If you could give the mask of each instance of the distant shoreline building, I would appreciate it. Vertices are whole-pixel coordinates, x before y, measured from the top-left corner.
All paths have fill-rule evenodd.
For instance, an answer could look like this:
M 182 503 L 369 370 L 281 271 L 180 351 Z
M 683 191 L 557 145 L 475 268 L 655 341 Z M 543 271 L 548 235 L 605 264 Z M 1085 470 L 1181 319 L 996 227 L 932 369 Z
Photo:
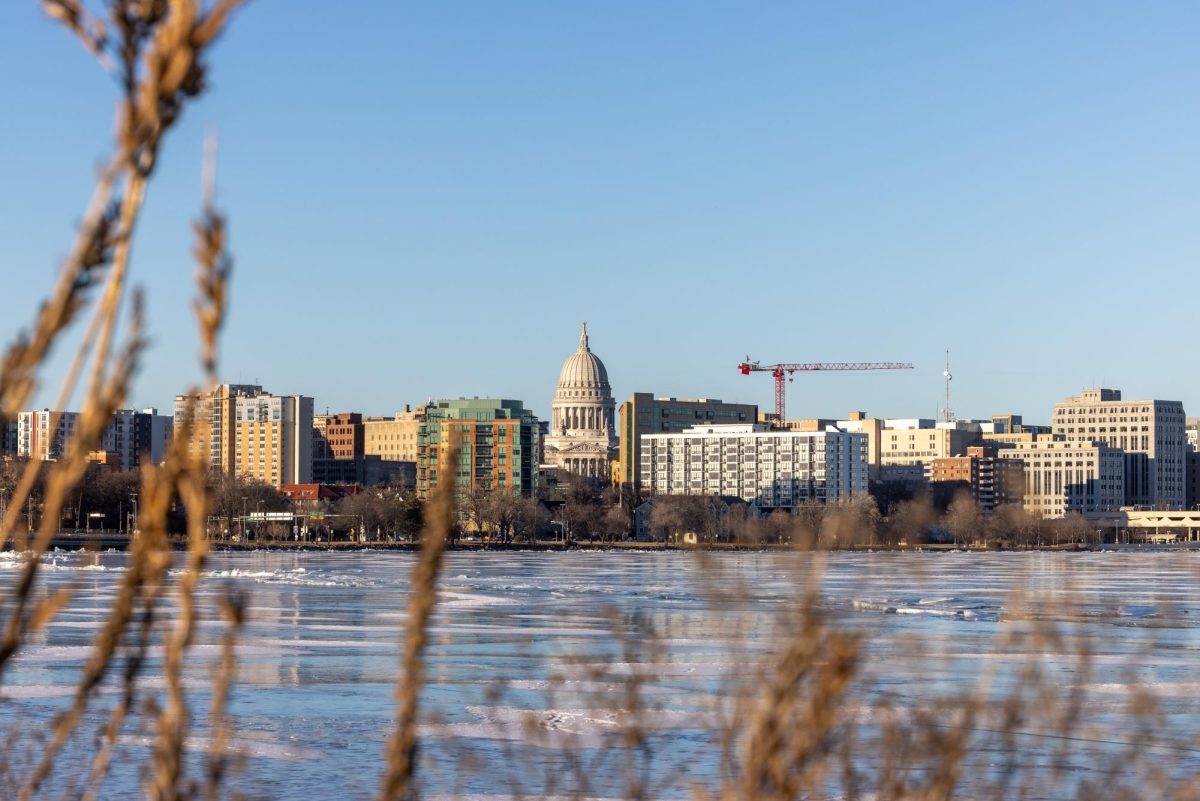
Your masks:
M 535 494 L 537 487 L 538 420 L 520 401 L 503 399 L 460 398 L 455 400 L 439 400 L 426 406 L 419 430 L 416 482 L 418 497 L 428 499 L 438 484 L 449 475 L 461 492 L 476 489 L 505 489 L 527 495 Z M 450 451 L 458 448 L 457 464 L 449 464 Z
M 608 483 L 612 476 L 611 464 L 617 456 L 618 444 L 616 433 L 615 406 L 606 369 L 602 361 L 590 349 L 586 323 L 583 323 L 577 350 L 564 362 L 551 406 L 552 416 L 549 422 L 549 434 L 543 443 L 545 463 L 566 472 Z
M 682 432 L 641 436 L 641 485 L 649 495 L 696 495 L 738 497 L 763 510 L 792 509 L 809 500 L 832 505 L 868 495 L 867 437 L 860 433 L 848 433 L 831 428 L 822 432 L 771 431 L 761 424 L 699 425 Z
M 1035 516 L 1043 518 L 1057 518 L 1072 512 L 1087 514 L 1114 511 L 1122 507 L 1125 484 L 1125 454 L 1120 449 L 1089 441 L 1044 440 L 1017 443 L 996 452 L 1000 460 L 1022 460 L 1025 470 L 1024 509 Z
M 1083 390 L 1078 397 L 1069 397 L 1055 405 L 1052 420 L 1053 435 L 1068 440 L 1090 441 L 1121 449 L 1125 455 L 1123 505 L 1179 510 L 1185 506 L 1187 491 L 1187 443 L 1186 420 L 1182 403 L 1178 401 L 1150 400 L 1123 400 L 1120 389 L 1097 388 Z
M 139 467 L 144 457 L 155 464 L 161 462 L 171 438 L 173 422 L 171 417 L 158 414 L 156 409 L 151 408 L 140 411 L 129 409 L 116 410 L 105 427 L 91 461 L 119 470 L 133 470 Z M 29 458 L 44 461 L 58 461 L 68 453 L 81 420 L 81 413 L 72 411 L 56 412 L 46 409 L 18 413 L 13 430 L 15 437 L 15 454 Z
M 290 484 L 311 484 L 313 457 L 313 398 L 299 395 L 278 396 L 265 392 L 261 386 L 223 384 L 211 391 L 192 396 L 179 395 L 175 400 L 175 436 L 187 435 L 189 451 L 206 455 L 212 472 L 263 481 L 277 488 Z
M 679 399 L 672 397 L 656 397 L 650 393 L 635 393 L 619 407 L 620 423 L 618 467 L 619 483 L 641 488 L 641 437 L 649 434 L 678 433 L 698 425 L 717 425 L 754 423 L 758 415 L 758 407 L 753 404 L 726 403 L 718 399 Z

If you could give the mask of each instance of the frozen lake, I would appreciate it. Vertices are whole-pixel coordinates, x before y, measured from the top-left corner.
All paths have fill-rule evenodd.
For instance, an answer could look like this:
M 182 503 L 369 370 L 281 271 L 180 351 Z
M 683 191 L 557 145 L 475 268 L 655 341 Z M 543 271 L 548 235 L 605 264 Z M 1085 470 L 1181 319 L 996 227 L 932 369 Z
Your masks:
M 806 576 L 817 576 L 828 623 L 863 634 L 866 663 L 852 702 L 868 718 L 884 706 L 902 713 L 987 683 L 991 693 L 1020 688 L 1032 651 L 1051 686 L 1084 694 L 1065 767 L 1083 776 L 1133 747 L 1174 776 L 1200 772 L 1197 717 L 1200 677 L 1200 554 L 1192 552 L 1036 553 L 720 554 L 705 559 L 678 553 L 458 553 L 449 555 L 430 643 L 422 763 L 425 786 L 432 795 L 477 798 L 526 794 L 620 798 L 627 766 L 611 741 L 621 728 L 627 678 L 636 675 L 650 733 L 647 762 L 654 798 L 686 798 L 692 782 L 709 782 L 718 770 L 714 732 L 721 703 L 790 634 L 781 618 L 802 595 Z M 208 688 L 222 633 L 215 601 L 230 583 L 248 592 L 250 616 L 238 648 L 239 670 L 230 705 L 238 751 L 246 756 L 229 785 L 249 798 L 373 798 L 390 723 L 411 555 L 392 553 L 260 553 L 214 554 L 202 590 L 203 622 L 186 668 L 196 749 L 206 746 Z M 126 556 L 62 554 L 48 556 L 44 580 L 51 590 L 73 582 L 75 600 L 17 656 L 0 688 L 0 726 L 23 735 L 46 731 L 55 712 L 65 706 L 96 631 L 105 619 Z M 144 721 L 130 724 L 104 797 L 125 798 L 135 789 L 146 754 Z M 1065 738 L 1022 725 L 1008 748 L 1035 767 Z M 89 715 L 76 748 L 87 746 L 116 700 L 116 680 L 109 678 Z M 1153 732 L 1135 724 L 1129 701 L 1132 691 L 1159 699 Z M 19 557 L 0 553 L 0 582 L 11 587 Z M 1033 642 L 1023 634 L 1039 623 L 1059 637 Z M 147 675 L 159 674 L 162 661 L 153 653 Z M 872 756 L 866 748 L 855 760 L 870 770 Z M 1012 754 L 996 753 L 984 761 L 997 766 Z M 148 680 L 144 692 L 161 693 L 161 681 Z

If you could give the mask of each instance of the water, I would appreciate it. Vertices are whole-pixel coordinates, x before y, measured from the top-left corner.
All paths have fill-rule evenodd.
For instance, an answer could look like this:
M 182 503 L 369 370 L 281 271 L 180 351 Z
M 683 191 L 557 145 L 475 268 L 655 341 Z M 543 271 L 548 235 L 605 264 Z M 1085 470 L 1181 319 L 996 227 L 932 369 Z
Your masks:
M 995 693 L 1018 688 L 1028 650 L 1019 634 L 1038 619 L 1090 643 L 1092 673 L 1081 673 L 1072 640 L 1038 648 L 1038 658 L 1055 685 L 1085 688 L 1089 698 L 1072 767 L 1083 774 L 1132 742 L 1167 757 L 1174 772 L 1200 771 L 1200 752 L 1194 751 L 1200 659 L 1200 553 L 1107 553 L 1081 554 L 721 554 L 706 561 L 674 553 L 457 553 L 449 555 L 430 641 L 422 770 L 430 793 L 459 798 L 585 792 L 594 797 L 621 797 L 626 753 L 609 747 L 621 724 L 627 677 L 645 677 L 641 692 L 654 755 L 647 766 L 657 798 L 685 798 L 691 781 L 711 779 L 718 769 L 713 734 L 721 699 L 780 646 L 780 617 L 803 593 L 803 566 L 820 560 L 821 605 L 834 625 L 863 634 L 869 657 L 857 703 L 869 716 L 881 702 L 903 711 L 989 682 Z M 371 798 L 375 794 L 391 717 L 411 555 L 392 553 L 274 553 L 214 554 L 201 593 L 202 622 L 185 671 L 194 717 L 192 747 L 201 756 L 207 745 L 208 686 L 224 629 L 217 618 L 217 600 L 230 584 L 249 592 L 250 617 L 238 648 L 239 670 L 229 709 L 236 728 L 236 750 L 245 756 L 230 785 L 250 798 Z M 75 600 L 9 666 L 0 695 L 0 727 L 25 734 L 40 732 L 67 702 L 94 635 L 106 619 L 126 556 L 63 554 L 49 556 L 44 577 L 49 590 L 73 583 Z M 129 726 L 104 797 L 125 798 L 135 790 L 147 755 L 145 722 Z M 1133 728 L 1127 702 L 1131 689 L 1150 692 L 1163 703 L 1159 732 L 1180 732 L 1181 741 L 1152 742 Z M 83 748 L 116 700 L 117 681 L 109 678 L 84 723 Z M 0 582 L 11 587 L 19 557 L 0 553 Z M 1050 749 L 1041 741 L 1027 749 L 1034 762 Z M 162 681 L 148 678 L 141 689 L 160 696 Z M 146 675 L 159 674 L 162 654 L 155 650 Z M 198 755 L 188 768 L 197 775 L 203 760 Z

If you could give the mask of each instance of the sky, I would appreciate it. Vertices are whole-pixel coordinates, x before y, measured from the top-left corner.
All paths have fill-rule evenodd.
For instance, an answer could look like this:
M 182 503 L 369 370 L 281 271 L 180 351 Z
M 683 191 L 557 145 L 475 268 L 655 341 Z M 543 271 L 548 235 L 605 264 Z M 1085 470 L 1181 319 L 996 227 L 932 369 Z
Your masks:
M 315 398 L 317 409 L 383 414 L 436 397 L 481 396 L 519 398 L 546 418 L 561 366 L 587 320 L 593 350 L 605 361 L 618 403 L 634 391 L 773 405 L 769 375 L 741 376 L 737 362 L 909 361 L 915 371 L 801 375 L 789 387 L 789 417 L 840 417 L 852 409 L 889 417 L 935 416 L 943 404 L 945 350 L 951 350 L 954 410 L 962 418 L 1012 412 L 1047 423 L 1053 403 L 1088 386 L 1118 387 L 1128 396 L 1178 400 L 1200 414 L 1200 375 L 1192 358 L 1200 270 L 1200 4 L 1193 2 L 829 3 L 585 2 L 403 2 L 254 0 L 211 53 L 211 92 L 188 110 L 166 144 L 134 245 L 132 276 L 147 292 L 151 344 L 129 405 L 170 407 L 173 396 L 201 378 L 194 322 L 190 222 L 198 215 L 204 132 L 219 135 L 219 205 L 229 218 L 234 271 L 230 317 L 222 339 L 221 377 Z M 0 340 L 29 328 L 37 304 L 49 291 L 111 139 L 116 87 L 71 37 L 42 15 L 33 0 L 0 2 Z M 54 387 L 81 332 L 75 327 L 44 375 Z

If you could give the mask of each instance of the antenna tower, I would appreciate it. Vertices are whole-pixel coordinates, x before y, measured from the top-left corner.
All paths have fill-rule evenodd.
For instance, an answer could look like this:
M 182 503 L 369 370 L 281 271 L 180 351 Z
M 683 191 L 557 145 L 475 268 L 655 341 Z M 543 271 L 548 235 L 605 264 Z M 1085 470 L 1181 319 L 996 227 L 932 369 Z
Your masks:
M 950 362 L 949 351 L 947 348 L 946 355 L 946 367 L 944 372 L 945 388 L 945 406 L 943 410 L 943 417 L 946 422 L 953 422 L 955 418 L 951 402 L 951 389 L 952 375 L 950 369 Z

